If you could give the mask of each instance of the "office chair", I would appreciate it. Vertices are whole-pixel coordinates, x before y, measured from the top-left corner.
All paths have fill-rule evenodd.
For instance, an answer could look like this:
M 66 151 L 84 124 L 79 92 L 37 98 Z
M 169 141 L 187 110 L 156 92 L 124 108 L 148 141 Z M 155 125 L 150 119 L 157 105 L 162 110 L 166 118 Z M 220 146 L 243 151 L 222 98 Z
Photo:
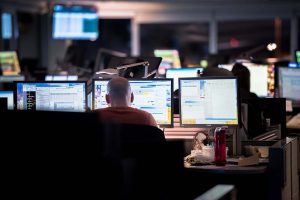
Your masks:
M 182 178 L 183 164 L 183 158 L 184 146 L 182 141 L 166 141 L 163 132 L 158 128 L 152 126 L 128 124 L 121 124 L 118 138 L 120 146 L 120 158 L 123 172 L 122 199 L 173 199 L 183 193 L 182 191 L 184 182 Z
M 119 164 L 106 155 L 103 147 L 105 135 L 114 134 L 113 130 L 116 126 L 105 127 L 99 123 L 97 113 L 89 113 L 26 111 L 0 111 L 0 115 L 4 116 L 2 122 L 7 127 L 8 131 L 1 130 L 0 140 L 0 144 L 2 152 L 1 179 L 0 183 L 4 186 L 3 196 L 5 194 L 15 197 L 23 197 L 30 196 L 31 199 L 39 199 L 45 195 L 53 197 L 90 197 L 95 198 L 95 196 L 100 198 L 108 195 L 114 199 L 119 195 L 118 191 L 112 194 L 108 193 L 108 188 L 113 187 L 117 189 L 121 182 Z

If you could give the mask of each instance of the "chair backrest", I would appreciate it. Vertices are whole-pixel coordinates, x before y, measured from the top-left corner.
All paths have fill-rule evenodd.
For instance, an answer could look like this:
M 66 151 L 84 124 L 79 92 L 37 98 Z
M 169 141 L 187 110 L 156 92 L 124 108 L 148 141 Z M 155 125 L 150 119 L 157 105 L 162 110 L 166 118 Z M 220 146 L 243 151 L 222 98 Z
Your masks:
M 78 113 L 18 111 L 6 111 L 0 112 L 1 118 L 1 124 L 6 126 L 5 130 L 1 130 L 0 139 L 0 143 L 2 155 L 2 160 L 1 181 L 5 186 L 4 190 L 10 195 L 38 196 L 48 194 L 55 196 L 59 195 L 65 197 L 74 197 L 88 194 L 101 196 L 100 190 L 103 188 L 103 184 L 108 185 L 109 180 L 113 178 L 118 172 L 111 167 L 114 165 L 107 166 L 108 162 L 102 156 L 102 148 L 104 127 L 98 121 L 98 116 L 94 113 Z M 111 186 L 116 184 L 115 178 Z M 106 130 L 111 130 L 111 127 Z

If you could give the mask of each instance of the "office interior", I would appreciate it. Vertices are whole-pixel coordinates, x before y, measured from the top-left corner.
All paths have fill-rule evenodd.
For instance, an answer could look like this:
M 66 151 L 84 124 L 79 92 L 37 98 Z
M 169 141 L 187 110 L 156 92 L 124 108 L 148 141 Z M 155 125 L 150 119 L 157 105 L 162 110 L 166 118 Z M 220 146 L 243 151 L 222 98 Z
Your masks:
M 1 144 L 3 151 L 4 166 L 2 183 L 5 193 L 14 197 L 49 198 L 58 196 L 109 199 L 254 199 L 279 200 L 300 200 L 299 172 L 300 167 L 300 1 L 294 0 L 243 1 L 235 0 L 125 0 L 2 0 L 0 4 L 0 86 Z M 108 106 L 105 100 L 106 88 L 109 80 L 117 75 L 128 79 L 135 97 L 132 107 L 152 113 L 159 127 L 134 124 L 113 124 L 104 122 L 97 114 L 97 110 Z M 238 63 L 246 67 L 250 73 L 250 92 L 255 93 L 255 98 L 244 95 L 240 88 L 243 80 L 234 76 L 234 66 Z M 222 162 L 217 163 L 217 134 L 224 130 Z

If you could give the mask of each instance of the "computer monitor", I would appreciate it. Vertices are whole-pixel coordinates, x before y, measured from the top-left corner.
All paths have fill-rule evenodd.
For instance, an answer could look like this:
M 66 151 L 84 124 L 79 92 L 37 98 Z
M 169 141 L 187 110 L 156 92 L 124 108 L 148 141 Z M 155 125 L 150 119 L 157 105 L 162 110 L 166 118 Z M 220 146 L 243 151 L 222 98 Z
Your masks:
M 300 50 L 297 50 L 295 51 L 295 55 L 296 63 L 297 61 L 300 65 Z
M 14 98 L 13 98 L 14 96 L 13 91 L 0 91 L 0 98 L 6 98 L 7 100 L 7 109 L 9 110 L 13 110 L 14 108 Z
M 250 91 L 256 94 L 261 97 L 267 97 L 268 95 L 268 86 L 269 78 L 268 80 L 269 75 L 268 70 L 268 65 L 264 65 L 249 63 L 242 63 L 249 69 L 250 73 Z
M 179 85 L 178 84 L 178 79 L 180 78 L 199 77 L 202 72 L 203 72 L 203 68 L 181 68 L 179 69 L 167 69 L 166 74 L 166 78 L 169 78 L 173 79 L 174 87 L 174 91 L 178 89 Z
M 166 71 L 166 69 L 175 68 L 181 68 L 181 64 L 179 54 L 177 50 L 160 50 L 156 49 L 158 50 L 154 50 L 154 55 L 157 57 L 162 57 L 162 61 L 158 69 L 158 73 L 162 75 L 165 75 Z
M 78 79 L 78 75 L 46 75 L 45 80 L 46 81 L 77 81 Z
M 2 38 L 5 39 L 11 39 L 12 37 L 13 24 L 12 19 L 12 14 L 8 13 L 2 13 L 1 19 L 2 29 Z
M 300 68 L 291 68 L 279 67 L 278 70 L 278 78 L 277 76 L 278 82 L 278 87 L 279 97 L 281 97 L 289 99 L 295 101 L 300 101 Z
M 241 103 L 246 104 L 247 108 L 242 115 L 246 117 L 243 119 L 245 127 L 247 131 L 247 135 L 250 140 L 261 135 L 267 132 L 269 128 L 276 125 L 280 125 L 281 138 L 284 138 L 286 133 L 286 98 L 253 98 L 251 99 L 243 99 Z M 269 123 L 270 127 L 268 127 L 267 123 Z
M 2 75 L 6 76 L 17 75 L 21 72 L 20 66 L 17 54 L 15 51 L 1 51 L 0 54 L 0 65 L 1 69 L 0 71 L 2 71 Z
M 241 63 L 249 69 L 250 73 L 250 91 L 256 94 L 261 97 L 263 97 L 272 96 L 272 92 L 274 89 L 274 73 L 272 69 L 267 65 L 258 64 L 252 63 L 248 63 L 244 62 L 246 63 Z M 217 67 L 226 69 L 232 72 L 233 64 L 221 64 Z
M 52 33 L 53 39 L 66 39 L 89 40 L 96 40 L 99 34 L 98 31 L 98 15 L 96 7 L 92 6 L 81 6 L 77 5 L 73 6 L 55 5 L 53 11 L 53 20 Z
M 52 82 L 16 82 L 15 89 L 15 99 L 16 105 L 18 110 L 34 110 L 57 111 L 61 111 L 84 112 L 86 109 L 86 82 L 82 82 L 68 81 L 62 82 L 54 81 Z
M 202 78 L 180 78 L 179 81 L 180 105 L 180 125 L 183 127 L 213 127 L 226 125 L 227 126 L 239 126 L 239 109 L 238 82 L 236 77 L 204 77 Z
M 148 112 L 152 114 L 158 124 L 162 127 L 173 127 L 173 104 L 172 100 L 173 96 L 173 79 L 133 79 L 129 80 L 134 97 L 134 101 L 131 106 Z M 110 80 L 94 80 L 93 85 L 93 109 L 104 108 L 108 106 L 105 99 L 105 95 L 107 94 L 107 85 Z

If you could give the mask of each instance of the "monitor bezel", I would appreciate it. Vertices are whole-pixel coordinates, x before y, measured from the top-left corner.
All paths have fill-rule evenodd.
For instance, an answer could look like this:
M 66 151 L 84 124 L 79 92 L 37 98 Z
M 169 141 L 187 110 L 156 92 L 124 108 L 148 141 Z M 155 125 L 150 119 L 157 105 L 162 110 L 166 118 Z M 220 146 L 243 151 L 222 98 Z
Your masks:
M 180 123 L 180 127 L 193 128 L 213 128 L 221 126 L 226 126 L 229 128 L 236 128 L 241 126 L 241 115 L 240 110 L 241 110 L 240 106 L 241 106 L 240 102 L 239 85 L 239 81 L 237 77 L 233 76 L 223 77 L 225 76 L 208 76 L 210 77 L 206 77 L 188 78 L 180 78 L 179 81 L 179 105 Z M 181 98 L 182 100 L 181 93 L 181 80 L 209 80 L 211 79 L 219 79 L 217 80 L 224 79 L 232 79 L 236 80 L 237 101 L 237 115 L 238 123 L 236 124 L 183 124 L 182 121 L 182 114 Z
M 160 128 L 173 128 L 174 126 L 174 121 L 173 117 L 174 113 L 174 109 L 173 92 L 173 79 L 160 78 L 148 79 L 136 78 L 138 79 L 133 78 L 135 79 L 126 79 L 129 81 L 170 81 L 171 83 L 171 120 L 170 124 L 158 124 Z M 104 79 L 93 79 L 92 84 L 92 110 L 95 110 L 94 105 L 94 98 L 95 94 L 94 93 L 95 85 L 95 81 L 108 81 L 111 79 L 106 78 Z
M 67 83 L 84 83 L 85 91 L 85 95 L 84 93 L 85 99 L 84 110 L 83 112 L 87 112 L 88 108 L 87 107 L 87 82 L 85 81 L 14 81 L 14 110 L 18 110 L 17 105 L 17 86 L 20 82 L 20 84 L 33 83 L 48 83 L 52 84 Z M 61 112 L 59 111 L 52 111 L 55 112 Z M 82 111 L 75 111 L 77 112 L 81 112 Z

